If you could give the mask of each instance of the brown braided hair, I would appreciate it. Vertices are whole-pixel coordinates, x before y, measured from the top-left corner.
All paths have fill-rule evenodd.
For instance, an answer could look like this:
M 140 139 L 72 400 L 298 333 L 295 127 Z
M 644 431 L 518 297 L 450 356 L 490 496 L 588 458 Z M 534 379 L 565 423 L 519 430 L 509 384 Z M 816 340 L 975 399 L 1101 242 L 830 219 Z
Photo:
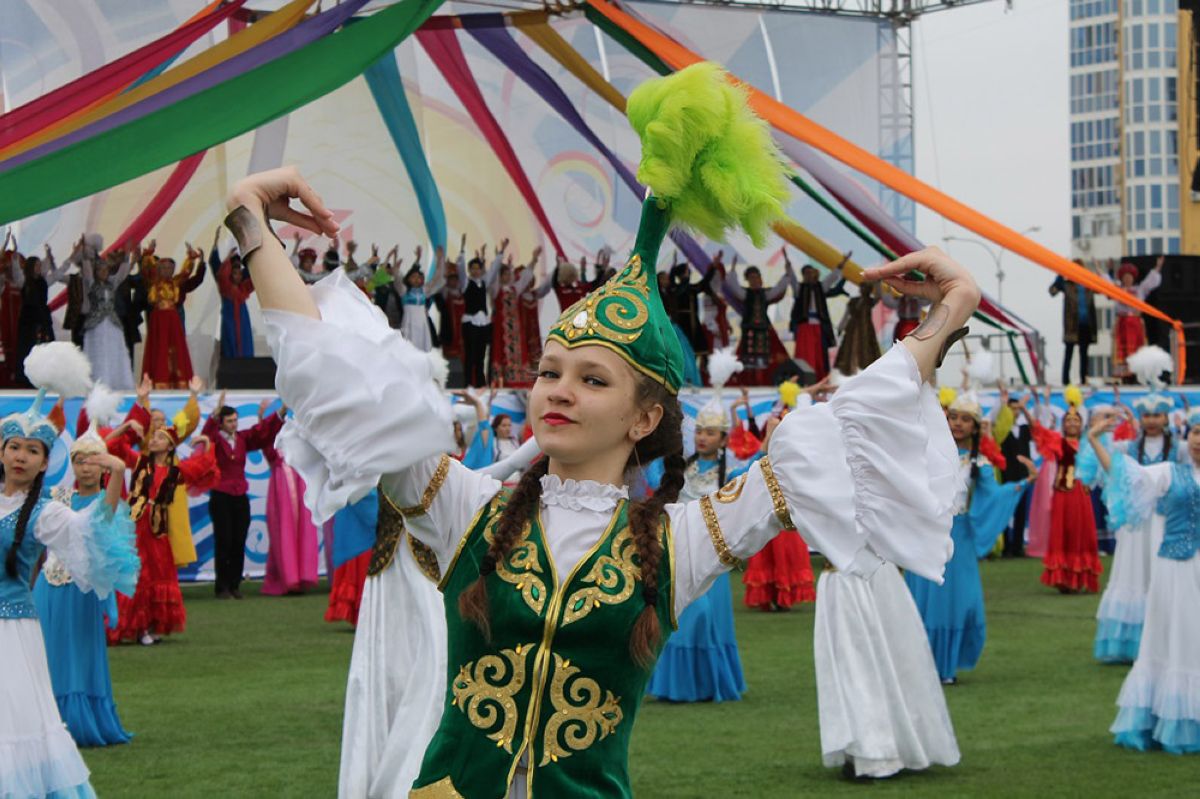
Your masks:
M 656 429 L 636 444 L 626 465 L 626 472 L 660 457 L 664 458 L 664 473 L 658 490 L 648 499 L 628 503 L 627 518 L 639 560 L 644 608 L 636 619 L 630 634 L 630 654 L 639 666 L 648 669 L 653 665 L 662 635 L 657 613 L 658 595 L 658 569 L 662 553 L 660 517 L 666 504 L 676 501 L 684 483 L 685 465 L 682 446 L 682 411 L 676 398 L 657 382 L 639 375 L 635 401 L 643 408 L 659 403 L 665 412 Z M 491 543 L 479 566 L 479 577 L 459 595 L 458 608 L 461 617 L 476 624 L 486 640 L 491 638 L 489 606 L 485 580 L 507 554 L 538 506 L 541 496 L 541 478 L 548 473 L 548 458 L 542 458 L 525 473 L 511 495 L 496 526 Z

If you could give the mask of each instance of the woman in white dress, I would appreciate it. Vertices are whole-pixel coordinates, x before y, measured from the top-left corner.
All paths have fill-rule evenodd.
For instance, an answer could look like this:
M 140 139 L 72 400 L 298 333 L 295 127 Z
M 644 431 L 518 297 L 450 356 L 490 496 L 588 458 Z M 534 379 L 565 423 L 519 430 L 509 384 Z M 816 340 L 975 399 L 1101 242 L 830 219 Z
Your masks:
M 775 432 L 767 456 L 731 488 L 689 503 L 672 503 L 683 482 L 681 415 L 676 395 L 682 380 L 682 353 L 651 273 L 672 216 L 688 221 L 705 181 L 664 178 L 733 167 L 761 174 L 719 184 L 735 197 L 706 197 L 705 211 L 716 230 L 737 223 L 759 242 L 787 192 L 769 138 L 719 68 L 703 63 L 647 85 L 630 96 L 631 119 L 645 138 L 643 173 L 662 195 L 648 198 L 634 254 L 623 270 L 564 315 L 550 332 L 529 403 L 535 438 L 547 457 L 533 465 L 513 492 L 450 459 L 452 415 L 425 356 L 391 330 L 380 312 L 340 274 L 307 290 L 267 228 L 269 215 L 330 235 L 337 231 L 332 215 L 293 168 L 261 173 L 239 182 L 230 199 L 228 223 L 246 256 L 265 312 L 280 394 L 296 414 L 280 436 L 280 447 L 311 489 L 307 498 L 318 521 L 378 485 L 403 514 L 408 532 L 433 552 L 442 579 L 448 648 L 447 692 L 441 718 L 410 796 L 528 796 L 536 782 L 547 796 L 629 794 L 628 743 L 654 660 L 677 615 L 718 577 L 788 527 L 814 530 L 814 541 L 838 568 L 858 574 L 867 549 L 937 580 L 951 551 L 949 535 L 957 458 L 929 380 L 947 346 L 979 303 L 979 290 L 966 270 L 935 249 L 916 253 L 867 274 L 936 303 L 921 328 L 841 389 L 834 401 L 790 415 Z M 665 478 L 653 498 L 630 503 L 627 486 L 632 469 L 662 455 Z M 646 164 L 672 150 L 659 136 L 675 140 L 684 121 L 692 141 L 709 142 L 681 154 L 688 162 L 650 168 Z M 736 138 L 739 159 L 725 158 L 730 136 Z M 288 197 L 300 197 L 308 212 L 287 208 Z M 927 275 L 922 283 L 903 278 L 913 268 Z
M 1099 436 L 1115 426 L 1115 418 L 1105 413 L 1095 420 L 1088 435 L 1102 466 L 1118 485 L 1118 491 L 1145 503 L 1158 503 L 1164 520 L 1161 544 L 1156 548 L 1137 657 L 1117 696 L 1118 714 L 1110 729 L 1118 745 L 1142 751 L 1161 749 L 1177 754 L 1200 753 L 1200 628 L 1195 621 L 1200 602 L 1200 460 L 1200 408 L 1188 413 L 1187 460 L 1144 466 L 1123 454 L 1110 455 Z
M 123 325 L 116 311 L 117 288 L 129 274 L 133 260 L 129 252 L 106 260 L 97 254 L 94 258 L 86 258 L 80 263 L 85 296 L 83 348 L 91 364 L 93 379 L 119 391 L 134 391 L 133 375 L 126 347 Z M 113 273 L 114 262 L 117 269 Z
M 88 387 L 86 358 L 73 344 L 60 342 L 36 346 L 24 362 L 25 375 L 41 389 L 30 410 L 8 416 L 0 423 L 2 475 L 0 486 L 0 795 L 7 797 L 93 797 L 88 770 L 62 720 L 53 691 L 41 629 L 29 585 L 42 550 L 48 549 L 70 573 L 77 588 L 105 599 L 114 589 L 133 592 L 139 563 L 126 520 L 124 526 L 113 521 L 123 485 L 124 462 L 108 454 L 91 456 L 89 462 L 109 472 L 108 488 L 102 500 L 79 512 L 50 498 L 43 490 L 43 479 L 59 430 L 40 410 L 48 386 L 60 392 L 85 393 Z

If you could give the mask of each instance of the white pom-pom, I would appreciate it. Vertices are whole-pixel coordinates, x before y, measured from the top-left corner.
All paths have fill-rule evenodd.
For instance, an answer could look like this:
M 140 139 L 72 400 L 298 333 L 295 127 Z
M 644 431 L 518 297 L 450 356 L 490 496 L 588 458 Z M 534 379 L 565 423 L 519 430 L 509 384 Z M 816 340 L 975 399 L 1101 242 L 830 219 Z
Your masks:
M 426 354 L 429 361 L 432 377 L 439 387 L 445 388 L 448 380 L 449 372 L 449 366 L 447 361 L 439 350 L 432 350 Z
M 744 365 L 737 359 L 733 346 L 715 350 L 708 358 L 708 369 L 711 386 L 718 388 L 723 387 L 735 374 L 743 371 Z
M 1174 365 L 1171 356 L 1160 347 L 1149 345 L 1140 348 L 1127 358 L 1127 364 L 1130 369 L 1138 378 L 1140 383 L 1148 385 L 1157 386 L 1162 383 L 1161 376 L 1164 372 L 1173 373 Z
M 849 377 L 835 368 L 829 372 L 828 378 L 830 386 L 836 388 L 843 384 Z
M 113 425 L 121 398 L 106 385 L 98 381 L 93 387 L 85 403 L 85 408 L 90 422 L 98 426 L 108 426 Z
M 102 234 L 94 232 L 85 235 L 84 240 L 86 245 L 97 252 L 102 251 L 104 240 Z
M 977 384 L 991 386 L 999 379 L 999 366 L 998 361 L 991 351 L 985 348 L 973 354 L 967 370 L 968 376 Z
M 24 361 L 24 368 L 27 379 L 36 387 L 63 397 L 85 396 L 92 387 L 90 362 L 84 353 L 72 343 L 64 341 L 56 341 L 35 346 Z

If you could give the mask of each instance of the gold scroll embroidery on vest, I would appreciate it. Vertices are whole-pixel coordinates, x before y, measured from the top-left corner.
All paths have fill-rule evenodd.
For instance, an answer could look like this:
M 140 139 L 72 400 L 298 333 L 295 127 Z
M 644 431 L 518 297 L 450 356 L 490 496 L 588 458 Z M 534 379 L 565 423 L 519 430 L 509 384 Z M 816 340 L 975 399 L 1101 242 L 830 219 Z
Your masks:
M 484 656 L 477 661 L 463 666 L 452 684 L 452 704 L 464 712 L 472 725 L 478 729 L 488 731 L 487 737 L 507 752 L 512 753 L 512 744 L 519 714 L 514 696 L 523 688 L 525 682 L 527 653 L 535 647 L 531 644 L 522 644 L 513 649 L 504 649 L 497 655 Z
M 581 670 L 555 653 L 555 670 L 550 686 L 550 697 L 554 712 L 545 725 L 543 741 L 543 755 L 539 765 L 543 766 L 587 749 L 595 743 L 613 733 L 624 717 L 617 697 L 610 691 L 603 691 L 594 679 L 576 676 Z
M 526 605 L 538 615 L 542 614 L 548 597 L 544 581 L 539 575 L 542 569 L 539 559 L 539 550 L 536 542 L 530 540 L 531 525 L 526 523 L 519 537 L 514 543 L 504 558 L 497 564 L 496 573 L 503 580 L 513 585 L 519 591 Z M 502 514 L 496 514 L 484 530 L 484 538 L 490 545 L 493 539 L 494 529 L 499 522 Z
M 586 585 L 571 594 L 566 603 L 562 625 L 566 626 L 585 617 L 602 604 L 620 604 L 631 596 L 636 582 L 640 580 L 640 569 L 635 560 L 637 548 L 630 530 L 627 526 L 614 537 L 608 554 L 598 558 L 582 581 Z

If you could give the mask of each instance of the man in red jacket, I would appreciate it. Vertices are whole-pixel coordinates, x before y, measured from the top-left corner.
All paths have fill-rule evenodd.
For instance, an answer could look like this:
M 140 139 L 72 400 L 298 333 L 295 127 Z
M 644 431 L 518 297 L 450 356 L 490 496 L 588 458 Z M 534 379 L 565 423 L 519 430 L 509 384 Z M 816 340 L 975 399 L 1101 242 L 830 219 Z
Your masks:
M 226 394 L 222 391 L 216 410 L 206 421 L 202 432 L 212 442 L 221 476 L 217 486 L 210 492 L 209 511 L 213 529 L 215 574 L 215 591 L 217 599 L 242 598 L 240 587 L 244 563 L 244 552 L 250 521 L 250 509 L 245 471 L 247 452 L 259 450 L 273 443 L 283 423 L 286 409 L 282 408 L 248 429 L 238 430 L 239 415 L 236 409 L 225 404 Z M 270 401 L 264 399 L 260 407 L 260 416 Z

